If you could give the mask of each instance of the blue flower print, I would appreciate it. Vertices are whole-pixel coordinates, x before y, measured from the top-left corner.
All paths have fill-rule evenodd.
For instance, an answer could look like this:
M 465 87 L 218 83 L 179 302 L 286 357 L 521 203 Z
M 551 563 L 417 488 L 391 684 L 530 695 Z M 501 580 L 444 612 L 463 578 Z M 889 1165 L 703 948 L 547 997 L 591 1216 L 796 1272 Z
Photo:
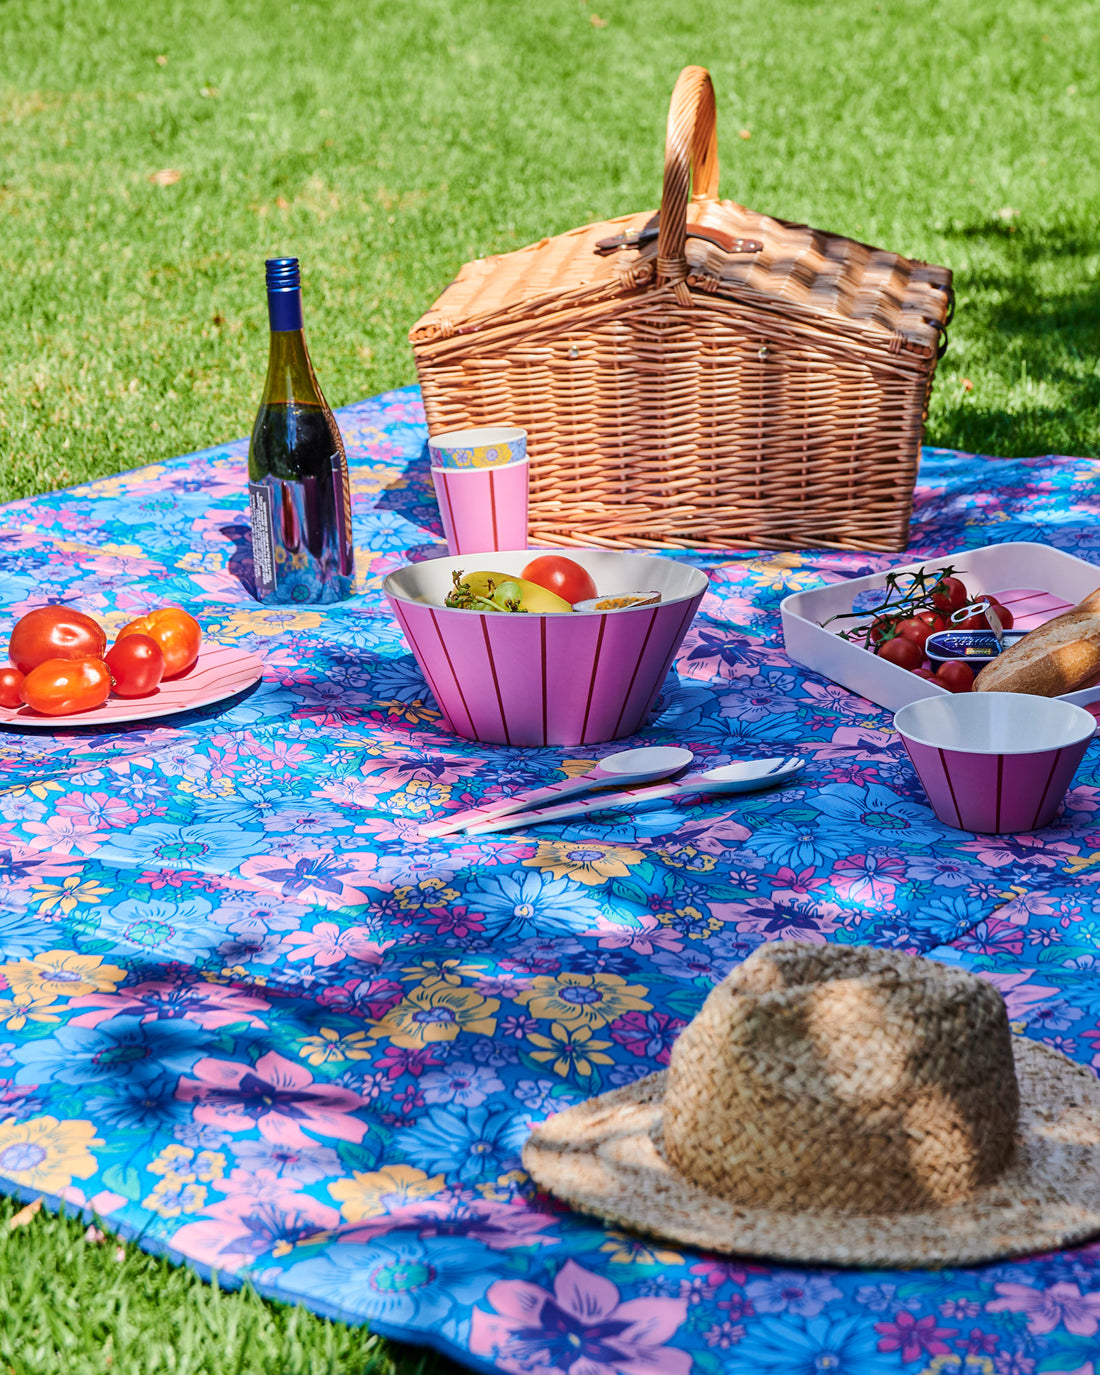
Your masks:
M 722 695 L 720 713 L 723 718 L 745 722 L 761 722 L 780 715 L 795 713 L 799 710 L 798 701 L 790 694 L 797 690 L 797 683 L 793 676 L 772 674 L 735 679 L 730 686 L 730 690 Z
M 9 959 L 14 959 L 29 956 L 41 949 L 42 935 L 42 920 L 31 913 L 0 909 L 0 954 Z
M 778 1270 L 768 1278 L 750 1280 L 746 1285 L 746 1295 L 758 1313 L 776 1314 L 785 1312 L 806 1318 L 816 1317 L 829 1301 L 843 1297 L 842 1292 L 828 1277 Z
M 870 846 L 904 844 L 920 848 L 942 845 L 945 827 L 938 825 L 929 807 L 908 800 L 877 784 L 860 787 L 853 784 L 838 784 L 818 794 L 811 794 L 808 801 L 820 812 L 839 824 L 839 829 L 847 832 L 845 852 Z
M 176 1087 L 179 1081 L 177 1075 L 163 1075 L 153 1079 L 125 1080 L 112 1092 L 96 1094 L 85 1101 L 84 1110 L 105 1128 L 125 1131 L 136 1130 L 146 1135 L 161 1131 L 171 1132 L 192 1121 L 192 1105 L 176 1098 Z
M 71 1084 L 96 1084 L 106 1087 L 123 1080 L 146 1081 L 163 1075 L 186 1073 L 210 1044 L 211 1034 L 187 1019 L 145 1022 L 139 1017 L 123 1015 L 91 1027 L 68 1025 L 49 1038 L 30 1042 L 14 1051 L 15 1058 L 22 1066 L 15 1081 L 26 1084 L 61 1082 Z
M 453 1103 L 460 1107 L 477 1107 L 491 1095 L 504 1091 L 504 1083 L 491 1069 L 462 1061 L 450 1061 L 445 1069 L 432 1071 L 424 1074 L 419 1083 L 427 1104 Z
M 325 1253 L 294 1264 L 284 1273 L 287 1292 L 300 1293 L 333 1318 L 355 1322 L 368 1321 L 379 1331 L 413 1328 L 423 1332 L 439 1331 L 454 1310 L 462 1311 L 480 1300 L 494 1277 L 486 1263 L 486 1252 L 480 1244 L 460 1237 L 429 1237 L 421 1239 L 406 1235 L 390 1235 L 367 1244 L 345 1243 L 328 1247 Z M 507 1268 L 502 1257 L 500 1264 L 502 1274 Z
M 475 1107 L 463 1112 L 438 1108 L 409 1127 L 398 1131 L 393 1139 L 396 1148 L 429 1174 L 444 1173 L 450 1180 L 466 1183 L 492 1178 L 519 1165 L 519 1149 L 527 1133 L 521 1121 L 507 1108 L 493 1112 L 485 1107 Z
M 100 845 L 97 858 L 109 862 L 138 863 L 152 867 L 231 873 L 241 861 L 267 849 L 267 840 L 262 830 L 243 829 L 223 823 L 216 825 L 177 826 L 164 823 L 152 823 L 135 827 L 128 833 L 112 833 Z
M 100 939 L 114 942 L 112 950 L 122 956 L 135 950 L 163 959 L 202 961 L 224 937 L 224 931 L 205 918 L 212 908 L 202 897 L 179 902 L 157 899 L 127 899 L 110 908 L 99 908 L 95 918 L 95 930 Z M 79 924 L 92 921 L 81 914 Z
M 587 930 L 597 925 L 602 911 L 601 903 L 586 895 L 581 885 L 536 871 L 522 870 L 514 874 L 482 875 L 465 890 L 469 907 L 484 916 L 486 934 L 496 941 L 521 941 L 558 932 L 563 934 Z
M 754 1324 L 747 1337 L 727 1355 L 723 1375 L 803 1375 L 897 1375 L 899 1368 L 896 1354 L 881 1354 L 877 1348 L 877 1335 L 860 1314 L 831 1321 L 824 1316 L 786 1322 L 763 1316 Z
M 797 873 L 805 869 L 827 866 L 833 861 L 850 852 L 850 837 L 843 834 L 830 834 L 818 825 L 810 824 L 797 825 L 791 822 L 775 821 L 766 824 L 756 830 L 745 844 L 755 855 L 771 864 L 788 868 Z
M 404 702 L 423 701 L 428 695 L 428 686 L 415 660 L 409 656 L 381 662 L 370 677 L 371 690 L 379 700 L 392 700 Z

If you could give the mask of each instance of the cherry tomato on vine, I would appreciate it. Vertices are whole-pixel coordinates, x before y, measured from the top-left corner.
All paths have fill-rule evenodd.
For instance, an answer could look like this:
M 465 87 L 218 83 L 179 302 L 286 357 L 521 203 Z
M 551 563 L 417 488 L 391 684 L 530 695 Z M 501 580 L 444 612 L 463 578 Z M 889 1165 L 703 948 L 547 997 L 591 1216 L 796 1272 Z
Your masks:
M 935 681 L 936 677 L 935 673 L 930 669 L 926 667 L 920 667 L 913 670 L 914 675 L 927 680 Z
M 945 629 L 947 625 L 946 617 L 937 611 L 926 610 L 916 613 L 918 619 L 924 621 L 929 627 L 932 634 Z
M 147 636 L 157 644 L 164 658 L 164 678 L 170 678 L 180 675 L 196 661 L 201 640 L 201 628 L 191 616 L 179 607 L 165 606 L 129 623 L 118 632 L 116 645 L 125 638 L 135 635 Z
M 983 596 L 980 601 L 991 608 L 997 616 L 1003 629 L 1011 629 L 1013 625 L 1013 617 L 1011 612 L 1000 604 L 996 599 L 988 596 Z M 966 630 L 991 629 L 988 619 L 984 612 L 979 612 L 971 615 L 958 624 L 954 628 Z
M 972 690 L 975 676 L 969 665 L 957 660 L 952 660 L 942 663 L 939 667 L 935 676 L 936 681 L 953 693 L 968 692 Z
M 42 662 L 52 659 L 101 658 L 106 647 L 106 632 L 92 617 L 70 607 L 53 604 L 33 609 L 18 620 L 12 631 L 9 644 L 9 658 L 16 669 L 25 675 Z
M 965 606 L 970 599 L 969 593 L 961 580 L 950 576 L 939 581 L 936 585 L 936 590 L 932 598 L 934 607 L 939 611 L 945 614 Z
M 885 616 L 877 619 L 872 623 L 869 633 L 869 644 L 875 648 L 894 635 L 897 622 L 897 617 Z
M 157 687 L 164 675 L 165 659 L 158 644 L 147 635 L 132 634 L 115 643 L 104 657 L 113 682 L 113 690 L 118 696 L 130 698 L 147 695 Z
M 922 648 L 911 640 L 900 636 L 881 643 L 877 650 L 878 656 L 904 669 L 911 671 L 921 667 L 925 657 Z
M 24 674 L 12 666 L 0 667 L 0 707 L 11 709 L 18 708 L 22 703 L 21 689 L 24 679 Z
M 521 577 L 556 594 L 572 605 L 580 601 L 597 597 L 598 591 L 595 582 L 587 571 L 574 561 L 562 556 L 549 554 L 540 556 L 533 560 L 523 569 Z
M 912 641 L 923 651 L 927 640 L 933 632 L 932 627 L 921 617 L 914 616 L 904 618 L 897 623 L 896 629 L 897 635 Z
M 103 704 L 109 697 L 111 682 L 106 664 L 98 658 L 85 657 L 76 659 L 49 659 L 33 668 L 25 677 L 21 690 L 22 701 L 34 710 L 47 715 L 69 715 L 92 709 Z

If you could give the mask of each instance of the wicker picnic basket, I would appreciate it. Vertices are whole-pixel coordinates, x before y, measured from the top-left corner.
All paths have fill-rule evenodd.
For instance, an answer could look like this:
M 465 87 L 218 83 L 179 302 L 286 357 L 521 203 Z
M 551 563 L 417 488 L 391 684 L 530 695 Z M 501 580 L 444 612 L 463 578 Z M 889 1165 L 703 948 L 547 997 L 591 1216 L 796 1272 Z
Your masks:
M 531 462 L 530 534 L 536 543 L 611 547 L 831 547 L 897 551 L 905 548 L 928 397 L 951 306 L 951 271 L 758 213 L 718 197 L 715 97 L 707 71 L 688 66 L 677 80 L 669 112 L 662 208 L 572 230 L 515 252 L 469 263 L 410 333 L 430 432 L 509 423 L 527 428 Z

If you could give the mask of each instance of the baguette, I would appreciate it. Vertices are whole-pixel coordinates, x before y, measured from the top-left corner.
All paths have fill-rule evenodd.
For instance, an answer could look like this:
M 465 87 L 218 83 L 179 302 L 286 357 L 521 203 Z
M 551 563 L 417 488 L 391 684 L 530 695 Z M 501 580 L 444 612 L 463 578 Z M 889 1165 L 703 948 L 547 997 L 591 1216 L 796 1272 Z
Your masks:
M 1056 617 L 1028 633 L 981 670 L 974 683 L 974 691 L 1000 691 L 1054 697 L 1100 683 L 1100 589 L 1096 589 L 1071 610 Z

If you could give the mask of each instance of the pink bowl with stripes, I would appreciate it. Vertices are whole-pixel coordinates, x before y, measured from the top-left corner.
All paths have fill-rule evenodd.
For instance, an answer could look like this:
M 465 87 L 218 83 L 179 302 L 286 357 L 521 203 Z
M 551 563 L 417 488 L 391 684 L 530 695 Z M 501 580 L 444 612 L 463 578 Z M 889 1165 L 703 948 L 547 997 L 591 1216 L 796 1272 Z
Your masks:
M 1097 726 L 1096 718 L 1083 708 L 1062 700 L 1012 693 L 989 692 L 930 697 L 910 703 L 897 712 L 893 720 L 938 819 L 955 828 L 985 834 L 1013 834 L 1037 830 L 1052 822 Z
M 593 744 L 629 736 L 641 729 L 708 584 L 703 572 L 675 560 L 639 554 L 569 549 L 561 552 L 590 571 L 601 596 L 660 590 L 660 604 L 614 611 L 546 615 L 472 612 L 443 606 L 455 570 L 519 573 L 532 558 L 549 551 L 536 549 L 437 558 L 403 568 L 385 578 L 383 589 L 449 728 L 465 739 L 520 747 Z

